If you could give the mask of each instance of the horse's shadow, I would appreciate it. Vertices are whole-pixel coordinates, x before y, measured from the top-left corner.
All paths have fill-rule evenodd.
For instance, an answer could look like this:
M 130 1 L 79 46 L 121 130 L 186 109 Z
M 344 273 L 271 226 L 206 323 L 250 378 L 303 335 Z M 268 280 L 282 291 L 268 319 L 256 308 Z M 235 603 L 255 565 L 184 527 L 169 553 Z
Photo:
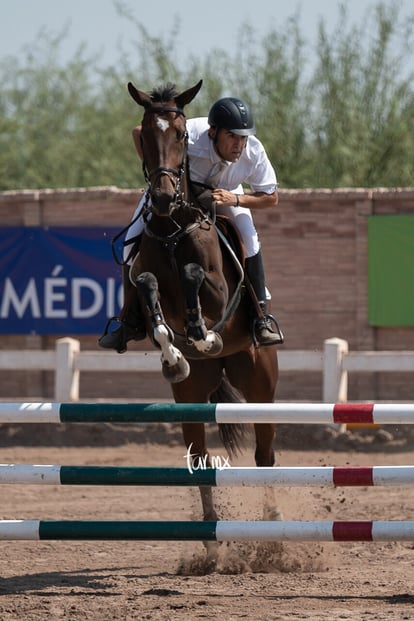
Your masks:
M 131 567 L 113 567 L 108 568 L 45 572 L 8 577 L 9 578 L 0 577 L 0 595 L 26 594 L 44 596 L 46 591 L 49 597 L 58 596 L 77 596 L 91 594 L 104 597 L 122 595 L 122 590 L 114 590 L 113 578 L 114 574 L 119 575 L 121 571 L 128 579 L 144 579 L 151 576 L 135 573 Z

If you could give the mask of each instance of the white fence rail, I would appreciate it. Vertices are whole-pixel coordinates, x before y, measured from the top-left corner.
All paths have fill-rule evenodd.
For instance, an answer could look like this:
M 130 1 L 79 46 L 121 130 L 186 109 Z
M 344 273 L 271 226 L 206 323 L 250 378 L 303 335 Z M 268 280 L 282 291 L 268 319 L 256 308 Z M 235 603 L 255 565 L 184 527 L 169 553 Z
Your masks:
M 0 350 L 0 370 L 46 370 L 55 372 L 54 399 L 59 402 L 79 400 L 79 379 L 81 371 L 137 372 L 142 373 L 160 371 L 160 354 L 156 351 L 129 352 L 123 356 L 113 352 L 81 351 L 79 341 L 68 337 L 57 340 L 55 350 L 41 351 L 30 350 L 22 351 Z M 278 351 L 280 371 L 314 371 L 323 373 L 322 400 L 327 403 L 347 402 L 348 373 L 383 372 L 414 372 L 414 352 L 404 351 L 368 351 L 348 352 L 348 342 L 338 338 L 324 340 L 323 351 Z

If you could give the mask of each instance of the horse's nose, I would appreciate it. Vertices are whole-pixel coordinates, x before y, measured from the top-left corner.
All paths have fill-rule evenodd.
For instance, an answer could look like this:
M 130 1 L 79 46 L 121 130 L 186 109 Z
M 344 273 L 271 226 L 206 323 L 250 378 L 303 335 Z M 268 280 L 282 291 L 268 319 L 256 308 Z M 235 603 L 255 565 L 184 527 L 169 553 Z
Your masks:
M 152 192 L 151 198 L 154 210 L 160 215 L 168 215 L 171 203 L 174 201 L 175 193 L 171 192 L 162 191 L 159 187 Z

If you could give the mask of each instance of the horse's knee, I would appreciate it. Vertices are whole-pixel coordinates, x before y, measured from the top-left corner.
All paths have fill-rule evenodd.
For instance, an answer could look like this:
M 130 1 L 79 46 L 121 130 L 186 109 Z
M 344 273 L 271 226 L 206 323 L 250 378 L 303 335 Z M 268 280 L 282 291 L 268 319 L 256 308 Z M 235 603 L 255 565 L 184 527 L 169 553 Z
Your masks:
M 185 282 L 190 284 L 198 291 L 205 277 L 205 273 L 203 268 L 199 264 L 195 263 L 189 263 L 184 266 L 183 271 L 183 277 Z
M 153 325 L 159 325 L 160 323 L 164 323 L 164 319 L 161 307 L 158 300 L 158 282 L 154 274 L 150 272 L 143 272 L 136 278 L 136 284 L 138 297 L 142 306 L 147 308 L 152 321 Z
M 144 294 L 148 294 L 154 291 L 158 291 L 158 283 L 155 275 L 150 272 L 144 272 L 138 275 L 136 280 L 136 284 L 138 291 Z

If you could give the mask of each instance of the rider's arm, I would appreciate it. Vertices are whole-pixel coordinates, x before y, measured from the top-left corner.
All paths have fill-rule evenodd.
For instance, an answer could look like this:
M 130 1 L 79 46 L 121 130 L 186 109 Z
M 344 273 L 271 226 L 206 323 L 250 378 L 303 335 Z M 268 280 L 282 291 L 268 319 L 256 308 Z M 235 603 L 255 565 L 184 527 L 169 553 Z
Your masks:
M 256 209 L 273 207 L 278 204 L 278 194 L 277 190 L 271 194 L 261 192 L 247 193 L 239 195 L 239 205 L 251 209 Z
M 140 159 L 143 161 L 144 158 L 142 149 L 141 138 L 141 125 L 135 127 L 132 131 L 132 135 L 135 148 Z
M 251 209 L 257 209 L 273 207 L 278 204 L 278 194 L 277 190 L 270 194 L 262 192 L 254 192 L 242 194 L 236 194 L 226 190 L 218 188 L 213 190 L 212 194 L 213 200 L 215 200 L 218 206 L 233 206 L 237 205 L 237 200 L 239 206 Z

